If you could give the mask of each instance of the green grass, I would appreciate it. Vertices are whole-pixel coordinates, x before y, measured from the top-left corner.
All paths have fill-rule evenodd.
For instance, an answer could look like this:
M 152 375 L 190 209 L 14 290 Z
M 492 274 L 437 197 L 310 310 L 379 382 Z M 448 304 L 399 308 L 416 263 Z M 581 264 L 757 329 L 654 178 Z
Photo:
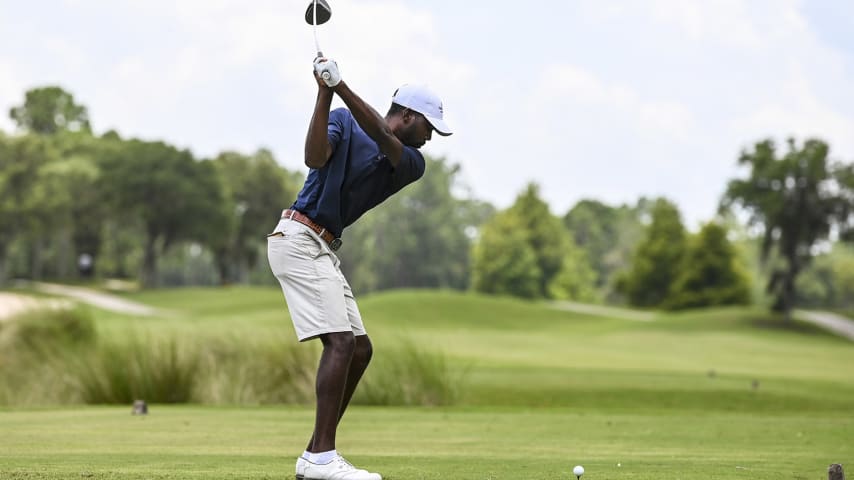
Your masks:
M 850 459 L 852 417 L 683 412 L 665 408 L 641 413 L 608 413 L 594 410 L 471 408 L 438 409 L 357 407 L 347 416 L 339 434 L 338 448 L 357 464 L 382 472 L 386 480 L 567 479 L 575 463 L 586 467 L 585 479 L 737 479 L 766 480 L 822 478 L 829 463 Z M 6 432 L 0 439 L 0 477 L 12 479 L 120 478 L 125 479 L 291 479 L 295 455 L 302 450 L 314 416 L 310 409 L 298 407 L 215 408 L 154 406 L 146 418 L 130 416 L 130 408 L 99 408 L 0 412 Z
M 388 355 L 414 346 L 423 349 L 409 366 L 384 371 L 403 378 L 439 371 L 455 380 L 452 407 L 353 407 L 339 431 L 339 448 L 357 463 L 381 471 L 386 479 L 565 479 L 575 463 L 588 469 L 584 479 L 825 479 L 828 463 L 854 464 L 854 344 L 803 323 L 787 323 L 760 310 L 731 308 L 663 314 L 648 322 L 582 315 L 550 308 L 547 304 L 445 292 L 401 291 L 360 298 L 360 308 L 375 346 L 375 361 L 368 374 L 382 372 L 396 357 Z M 313 412 L 307 406 L 246 407 L 154 406 L 148 418 L 131 417 L 129 405 L 121 408 L 0 409 L 0 478 L 288 478 L 311 429 Z M 93 318 L 101 338 L 120 338 L 131 332 L 153 339 L 193 338 L 201 342 L 245 342 L 292 338 L 293 332 L 280 291 L 273 289 L 235 287 L 226 289 L 182 289 L 132 293 L 124 296 L 162 309 L 158 317 L 131 317 L 93 310 Z M 372 395 L 392 389 L 381 382 Z M 301 349 L 315 350 L 317 345 L 297 345 Z

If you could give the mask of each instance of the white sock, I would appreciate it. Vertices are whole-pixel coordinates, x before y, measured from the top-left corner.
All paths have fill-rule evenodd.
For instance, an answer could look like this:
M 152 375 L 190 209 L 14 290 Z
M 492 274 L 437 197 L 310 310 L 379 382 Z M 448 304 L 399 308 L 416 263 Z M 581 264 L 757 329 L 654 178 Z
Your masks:
M 308 456 L 307 460 L 312 463 L 319 464 L 323 465 L 328 464 L 337 456 L 337 451 L 335 450 L 325 452 L 313 453 L 308 452 Z
M 306 449 L 300 457 L 306 460 L 308 460 L 309 459 L 311 454 Z

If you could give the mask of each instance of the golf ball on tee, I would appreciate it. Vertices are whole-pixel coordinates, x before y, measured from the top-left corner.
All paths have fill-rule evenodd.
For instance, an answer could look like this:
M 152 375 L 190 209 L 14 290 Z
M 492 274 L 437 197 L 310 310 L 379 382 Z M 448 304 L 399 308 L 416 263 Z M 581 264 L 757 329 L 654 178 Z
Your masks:
M 584 473 L 584 469 L 582 466 L 578 465 L 573 468 L 573 474 L 577 476 L 577 477 L 583 475 Z

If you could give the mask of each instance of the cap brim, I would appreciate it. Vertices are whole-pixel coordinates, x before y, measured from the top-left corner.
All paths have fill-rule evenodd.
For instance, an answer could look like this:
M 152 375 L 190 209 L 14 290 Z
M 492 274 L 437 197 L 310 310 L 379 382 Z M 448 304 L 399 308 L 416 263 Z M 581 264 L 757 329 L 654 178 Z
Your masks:
M 453 133 L 448 125 L 441 119 L 430 117 L 425 115 L 425 117 L 437 133 L 443 136 L 449 136 Z

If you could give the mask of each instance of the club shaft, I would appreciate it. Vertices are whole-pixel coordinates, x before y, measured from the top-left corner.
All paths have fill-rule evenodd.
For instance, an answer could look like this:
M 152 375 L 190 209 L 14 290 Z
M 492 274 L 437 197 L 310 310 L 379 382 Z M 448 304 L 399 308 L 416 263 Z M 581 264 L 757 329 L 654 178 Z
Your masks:
M 314 0 L 313 15 L 313 29 L 315 44 L 317 55 L 317 57 L 322 57 L 323 55 L 319 45 L 317 34 L 317 0 Z

